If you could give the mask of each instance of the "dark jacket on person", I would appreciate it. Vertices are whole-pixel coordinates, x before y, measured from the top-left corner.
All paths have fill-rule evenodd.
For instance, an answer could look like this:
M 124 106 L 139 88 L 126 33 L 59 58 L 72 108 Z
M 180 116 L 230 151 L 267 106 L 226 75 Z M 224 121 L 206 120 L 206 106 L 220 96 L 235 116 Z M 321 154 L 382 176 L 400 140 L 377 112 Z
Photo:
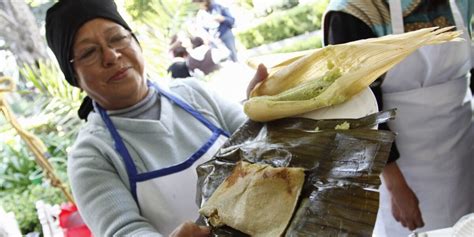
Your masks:
M 221 15 L 225 18 L 225 20 L 219 24 L 218 30 L 219 36 L 223 35 L 234 27 L 235 19 L 227 8 L 215 3 L 212 3 L 210 7 L 210 12 L 215 13 L 217 13 Z
M 174 78 L 186 78 L 191 76 L 189 72 L 188 65 L 187 67 L 186 61 L 182 60 L 184 61 L 177 61 L 172 63 L 167 69 L 168 73 L 171 73 L 171 77 Z
M 363 22 L 359 19 L 349 14 L 342 12 L 333 12 L 325 18 L 328 29 L 324 44 L 326 45 L 331 44 L 341 44 L 363 39 L 372 38 L 376 37 L 372 30 Z M 381 84 L 384 78 L 380 78 L 370 85 L 370 87 L 376 98 L 378 104 L 379 110 L 383 110 L 383 104 Z M 396 143 L 394 142 L 391 149 L 388 160 L 388 163 L 396 161 L 400 156 Z M 379 129 L 384 130 L 390 130 L 387 124 L 384 123 L 379 125 Z

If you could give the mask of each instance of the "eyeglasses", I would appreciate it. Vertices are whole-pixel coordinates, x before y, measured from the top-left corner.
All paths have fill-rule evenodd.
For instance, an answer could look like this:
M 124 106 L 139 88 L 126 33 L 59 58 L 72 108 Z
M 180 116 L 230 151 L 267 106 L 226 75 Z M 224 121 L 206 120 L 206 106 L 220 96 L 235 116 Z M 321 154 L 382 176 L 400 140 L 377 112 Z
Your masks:
M 70 59 L 69 63 L 76 63 L 81 65 L 88 66 L 92 65 L 98 62 L 103 54 L 101 46 L 97 45 L 92 45 L 80 50 L 77 55 Z M 131 39 L 133 34 L 130 32 L 121 32 L 113 35 L 107 42 L 107 46 L 115 51 L 123 49 L 129 47 L 131 43 Z

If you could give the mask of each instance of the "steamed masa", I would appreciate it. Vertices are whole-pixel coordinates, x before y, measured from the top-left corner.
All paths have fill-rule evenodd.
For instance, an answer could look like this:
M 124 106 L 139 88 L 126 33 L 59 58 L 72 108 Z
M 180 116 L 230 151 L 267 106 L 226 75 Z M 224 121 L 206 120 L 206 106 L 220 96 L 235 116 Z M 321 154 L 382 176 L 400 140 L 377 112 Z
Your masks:
M 262 237 L 266 236 L 273 237 L 282 235 L 291 218 L 304 182 L 304 169 L 300 168 L 290 168 L 286 167 L 274 168 L 265 164 L 252 164 L 245 162 L 239 162 L 231 174 L 216 190 L 206 203 L 201 208 L 200 213 L 208 217 L 211 224 L 216 227 L 226 225 L 252 236 Z

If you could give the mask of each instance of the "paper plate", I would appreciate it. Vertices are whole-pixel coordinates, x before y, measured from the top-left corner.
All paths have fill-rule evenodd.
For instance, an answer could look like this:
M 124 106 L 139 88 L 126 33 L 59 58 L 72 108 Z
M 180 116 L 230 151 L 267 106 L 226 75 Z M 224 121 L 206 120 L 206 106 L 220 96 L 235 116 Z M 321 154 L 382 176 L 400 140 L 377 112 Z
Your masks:
M 474 213 L 472 213 L 462 217 L 453 227 L 453 236 L 460 237 L 472 237 L 474 234 Z
M 373 93 L 369 87 L 358 94 L 354 96 L 349 100 L 343 103 L 336 105 L 315 110 L 310 112 L 295 116 L 296 117 L 302 117 L 314 119 L 329 119 L 352 118 L 358 118 L 363 117 L 370 114 L 378 112 L 378 107 L 376 99 Z
M 472 237 L 474 233 L 474 213 L 471 213 L 466 215 L 462 217 L 457 221 L 453 227 L 449 227 L 447 228 L 434 230 L 420 233 L 412 234 L 408 237 L 448 237 L 446 236 L 453 237 Z

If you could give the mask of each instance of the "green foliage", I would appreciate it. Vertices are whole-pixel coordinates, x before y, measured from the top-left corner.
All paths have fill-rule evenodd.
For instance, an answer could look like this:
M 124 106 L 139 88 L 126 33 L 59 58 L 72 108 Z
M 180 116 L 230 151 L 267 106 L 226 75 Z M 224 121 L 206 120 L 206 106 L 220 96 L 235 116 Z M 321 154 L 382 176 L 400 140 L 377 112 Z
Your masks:
M 299 0 L 287 0 L 283 1 L 283 3 L 281 7 L 283 9 L 289 9 L 299 4 Z
M 36 213 L 35 201 L 41 200 L 51 204 L 59 204 L 67 201 L 59 189 L 49 186 L 43 175 L 42 171 L 36 163 L 31 153 L 22 140 L 21 142 L 19 136 L 15 136 L 5 145 L 0 147 L 0 152 L 1 156 L 0 163 L 0 204 L 5 210 L 14 212 L 22 233 L 37 232 L 41 233 L 41 226 Z M 43 140 L 48 144 L 53 144 L 48 147 L 51 157 L 47 160 L 51 163 L 60 179 L 67 183 L 66 170 L 65 149 L 60 148 L 71 145 L 66 141 L 60 142 L 64 138 L 55 137 L 51 134 Z
M 275 13 L 263 19 L 262 23 L 245 31 L 239 32 L 237 36 L 240 42 L 247 48 L 253 48 L 261 45 L 270 43 L 320 29 L 321 25 L 322 16 L 326 7 L 328 2 L 326 1 L 318 1 L 317 3 L 305 5 L 300 5 L 289 10 Z
M 30 90 L 29 94 L 23 91 L 23 96 L 28 95 L 34 98 L 33 103 L 29 100 L 22 102 L 40 109 L 32 114 L 23 113 L 16 116 L 23 116 L 28 115 L 28 121 L 22 124 L 29 125 L 24 128 L 37 136 L 47 147 L 47 154 L 49 154 L 49 161 L 56 169 L 57 173 L 62 180 L 67 183 L 66 170 L 67 151 L 72 145 L 74 139 L 82 123 L 77 116 L 76 112 L 81 102 L 84 95 L 80 90 L 69 85 L 64 79 L 57 65 L 49 61 L 38 62 L 38 67 L 25 66 L 21 71 L 22 75 L 34 86 L 34 90 Z M 11 160 L 15 158 L 32 159 L 32 155 L 25 147 L 19 136 L 15 134 L 5 143 L 10 145 L 10 148 L 3 149 L 0 144 L 0 154 Z M 15 155 L 11 152 L 15 150 Z
M 25 233 L 36 232 L 41 233 L 41 225 L 38 219 L 35 204 L 37 200 L 42 200 L 50 204 L 58 204 L 66 202 L 66 200 L 58 189 L 51 187 L 46 184 L 40 185 L 32 184 L 21 190 L 17 189 L 11 190 L 7 193 L 0 193 L 0 205 L 8 212 L 12 211 L 19 222 L 19 226 L 22 233 L 27 234 Z
M 252 0 L 236 0 L 236 3 L 240 6 L 248 9 L 252 9 L 254 7 L 253 2 Z
M 263 10 L 266 11 L 262 14 L 267 15 L 268 15 L 274 12 L 284 10 L 290 9 L 298 5 L 299 4 L 299 0 L 280 0 L 276 1 L 274 0 L 272 6 L 266 9 Z
M 148 3 L 151 10 L 142 12 L 140 18 L 136 20 L 137 33 L 140 43 L 143 49 L 144 56 L 147 63 L 147 73 L 153 77 L 151 78 L 158 78 L 166 76 L 167 74 L 166 70 L 171 62 L 167 54 L 170 40 L 172 35 L 179 31 L 184 30 L 186 26 L 185 20 L 193 16 L 197 8 L 196 4 L 191 4 L 191 0 L 162 0 L 160 1 L 149 1 Z
M 70 86 L 65 79 L 57 64 L 51 61 L 47 60 L 38 62 L 38 66 L 32 66 L 26 65 L 22 68 L 20 72 L 28 81 L 32 83 L 39 93 L 48 97 L 56 97 L 62 101 L 67 104 L 73 104 L 81 100 L 81 99 L 84 94 L 77 88 Z
M 276 50 L 271 53 L 284 53 L 301 51 L 319 48 L 323 47 L 322 46 L 322 41 L 320 36 L 314 36 L 309 38 L 304 41 L 299 41 L 291 45 L 286 46 Z
M 154 12 L 153 8 L 151 8 L 151 5 L 153 0 L 135 0 L 133 1 L 126 1 L 125 3 L 125 7 L 128 13 L 132 18 L 135 21 L 140 21 L 140 19 L 143 15 L 146 12 L 150 11 Z
M 33 178 L 38 174 L 39 168 L 36 164 L 34 159 L 32 155 L 27 150 L 26 145 L 22 142 L 18 142 L 14 144 L 5 144 L 4 146 L 0 147 L 0 151 L 2 155 L 0 162 L 0 191 L 6 191 L 10 190 L 15 189 L 22 191 L 34 181 Z
M 77 116 L 76 112 L 80 105 L 85 94 L 77 88 L 70 86 L 64 78 L 57 65 L 50 61 L 38 62 L 38 67 L 25 65 L 21 70 L 21 74 L 36 88 L 33 92 L 29 91 L 30 95 L 35 98 L 34 108 L 41 108 L 33 114 L 32 120 L 40 120 L 39 124 L 36 128 L 38 132 L 48 133 L 55 131 L 63 136 L 70 137 L 74 136 L 77 132 L 81 124 L 81 122 Z M 24 94 L 28 92 L 20 92 Z
M 24 190 L 29 186 L 33 184 L 37 184 L 42 182 L 44 177 L 43 172 L 39 166 L 37 165 L 33 155 L 19 135 L 14 135 L 0 147 L 0 152 L 1 156 L 0 161 L 0 192 L 8 192 L 12 190 Z M 48 150 L 46 151 L 49 155 L 48 160 L 55 169 L 55 172 L 62 181 L 67 183 L 66 166 L 66 150 L 71 146 L 72 139 L 66 139 L 57 135 L 56 133 L 51 133 L 49 134 L 39 136 L 42 141 L 48 145 Z
M 81 124 L 76 114 L 77 109 L 84 95 L 78 89 L 71 86 L 65 81 L 57 65 L 49 61 L 45 61 L 36 66 L 26 66 L 20 70 L 22 74 L 27 80 L 30 89 L 18 92 L 21 96 L 14 99 L 11 107 L 17 108 L 14 112 L 16 117 L 22 120 L 21 125 L 27 130 L 38 137 L 47 147 L 48 160 L 54 168 L 56 174 L 64 183 L 68 184 L 66 169 L 67 152 L 71 145 Z M 23 233 L 34 231 L 40 232 L 41 226 L 36 216 L 35 201 L 42 200 L 51 204 L 56 204 L 65 201 L 65 197 L 59 189 L 47 185 L 48 180 L 44 179 L 43 172 L 36 163 L 33 155 L 10 124 L 6 124 L 1 127 L 2 134 L 8 134 L 0 144 L 0 201 L 6 210 L 15 212 L 16 217 Z

